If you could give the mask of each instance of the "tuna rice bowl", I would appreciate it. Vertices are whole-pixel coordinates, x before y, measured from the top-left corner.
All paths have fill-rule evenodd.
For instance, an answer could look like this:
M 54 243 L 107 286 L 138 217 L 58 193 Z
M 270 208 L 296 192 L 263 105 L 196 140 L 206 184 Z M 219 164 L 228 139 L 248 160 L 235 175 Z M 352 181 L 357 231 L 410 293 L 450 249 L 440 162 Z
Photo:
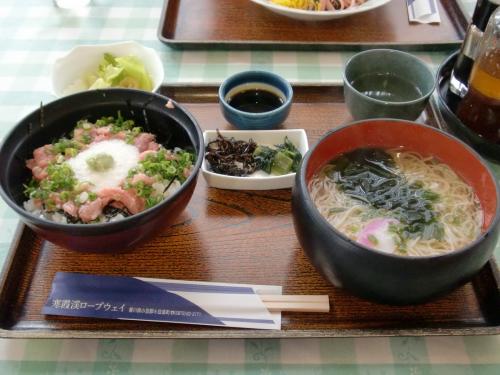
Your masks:
M 154 134 L 144 131 L 142 127 L 130 119 L 124 119 L 119 112 L 116 117 L 103 117 L 94 122 L 84 119 L 77 122 L 72 132 L 65 136 L 35 149 L 31 158 L 26 161 L 26 167 L 31 170 L 32 178 L 24 187 L 25 200 L 23 205 L 25 210 L 38 217 L 62 224 L 88 224 L 113 222 L 138 213 L 156 205 L 176 192 L 193 171 L 195 155 L 189 151 L 179 148 L 168 149 L 158 143 Z

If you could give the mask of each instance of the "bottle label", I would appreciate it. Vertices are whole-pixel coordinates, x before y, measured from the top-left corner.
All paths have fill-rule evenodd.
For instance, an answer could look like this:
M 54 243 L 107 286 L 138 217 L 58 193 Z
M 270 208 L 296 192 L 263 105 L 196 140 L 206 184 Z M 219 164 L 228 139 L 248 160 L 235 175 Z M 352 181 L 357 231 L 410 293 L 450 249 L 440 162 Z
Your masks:
M 483 34 L 483 32 L 474 25 L 472 23 L 469 27 L 468 31 L 462 46 L 461 53 L 475 61 L 479 51 L 479 47 Z

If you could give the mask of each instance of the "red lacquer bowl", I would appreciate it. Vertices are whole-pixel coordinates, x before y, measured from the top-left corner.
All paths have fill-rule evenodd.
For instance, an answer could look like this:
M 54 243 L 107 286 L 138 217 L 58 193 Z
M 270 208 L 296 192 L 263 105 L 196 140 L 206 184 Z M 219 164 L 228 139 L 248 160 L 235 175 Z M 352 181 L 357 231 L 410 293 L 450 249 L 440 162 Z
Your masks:
M 484 160 L 471 148 L 453 136 L 431 127 L 403 120 L 379 119 L 359 121 L 329 132 L 313 147 L 303 159 L 293 192 L 292 209 L 296 233 L 303 248 L 313 264 L 335 286 L 343 287 L 361 297 L 388 304 L 411 304 L 423 302 L 449 291 L 466 282 L 485 265 L 492 255 L 499 235 L 499 191 L 495 177 Z M 481 235 L 466 247 L 441 255 L 417 257 L 394 255 L 372 250 L 352 240 L 331 226 L 321 215 L 310 197 L 308 183 L 320 168 L 341 154 L 356 149 L 367 147 L 389 148 L 400 147 L 428 156 L 432 156 L 448 165 L 475 190 L 484 212 L 484 224 Z

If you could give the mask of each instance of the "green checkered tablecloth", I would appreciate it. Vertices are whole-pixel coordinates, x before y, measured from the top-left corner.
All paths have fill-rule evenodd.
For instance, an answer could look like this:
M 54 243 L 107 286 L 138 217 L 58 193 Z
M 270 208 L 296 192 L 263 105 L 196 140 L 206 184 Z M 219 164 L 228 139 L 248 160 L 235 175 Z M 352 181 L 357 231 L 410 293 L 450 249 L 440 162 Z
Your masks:
M 198 374 L 246 373 L 265 374 L 454 374 L 500 374 L 500 336 L 486 336 L 482 337 L 421 337 L 261 340 L 0 340 L 0 374 L 32 373 L 91 374 L 168 374 L 175 373 Z M 164 62 L 167 83 L 191 82 L 218 83 L 231 73 L 252 68 L 264 68 L 277 72 L 293 82 L 323 82 L 340 83 L 343 64 L 351 53 L 313 52 L 205 51 L 175 51 L 158 42 L 156 33 L 163 0 L 94 0 L 90 7 L 82 11 L 62 11 L 55 8 L 50 0 L 0 0 L 0 139 L 23 116 L 43 102 L 52 100 L 49 81 L 51 65 L 55 58 L 78 44 L 103 43 L 127 40 L 135 40 L 156 49 Z M 0 265 L 5 258 L 18 220 L 16 216 L 2 201 L 0 205 Z M 420 57 L 435 67 L 444 59 L 447 53 L 418 53 Z M 462 0 L 464 8 L 469 12 L 473 9 L 474 0 Z

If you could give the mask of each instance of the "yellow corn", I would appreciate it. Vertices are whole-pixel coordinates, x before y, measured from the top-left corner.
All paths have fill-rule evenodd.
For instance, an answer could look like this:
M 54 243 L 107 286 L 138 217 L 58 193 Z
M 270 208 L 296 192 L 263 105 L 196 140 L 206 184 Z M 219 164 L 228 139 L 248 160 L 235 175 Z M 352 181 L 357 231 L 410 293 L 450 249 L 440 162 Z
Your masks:
M 288 7 L 307 10 L 310 9 L 316 9 L 316 5 L 314 0 L 271 0 L 271 2 L 280 5 Z

